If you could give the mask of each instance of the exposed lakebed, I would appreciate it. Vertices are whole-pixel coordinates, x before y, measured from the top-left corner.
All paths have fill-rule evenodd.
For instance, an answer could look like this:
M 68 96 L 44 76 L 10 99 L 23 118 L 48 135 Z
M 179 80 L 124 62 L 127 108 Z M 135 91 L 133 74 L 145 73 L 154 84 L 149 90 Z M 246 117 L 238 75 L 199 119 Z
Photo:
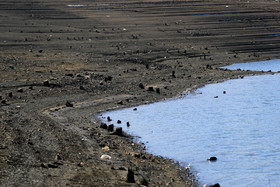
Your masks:
M 280 89 L 279 84 L 280 78 L 280 74 L 268 75 L 252 76 L 241 79 L 230 80 L 216 84 L 211 84 L 199 89 L 192 93 L 180 98 L 137 107 L 137 111 L 131 108 L 103 113 L 103 117 L 109 116 L 113 119 L 112 123 L 123 128 L 126 132 L 135 136 L 146 145 L 148 152 L 177 160 L 186 167 L 190 164 L 193 172 L 199 172 L 197 174 L 201 184 L 211 184 L 218 183 L 222 186 L 280 186 L 280 168 L 280 112 L 278 109 L 280 105 Z M 232 69 L 237 68 L 243 69 L 280 71 L 280 60 L 274 60 L 272 61 L 249 63 L 235 65 L 226 68 Z M 219 159 L 214 162 L 206 161 L 213 155 Z M 121 120 L 122 124 L 117 124 L 117 120 Z M 126 122 L 131 124 L 127 127 Z

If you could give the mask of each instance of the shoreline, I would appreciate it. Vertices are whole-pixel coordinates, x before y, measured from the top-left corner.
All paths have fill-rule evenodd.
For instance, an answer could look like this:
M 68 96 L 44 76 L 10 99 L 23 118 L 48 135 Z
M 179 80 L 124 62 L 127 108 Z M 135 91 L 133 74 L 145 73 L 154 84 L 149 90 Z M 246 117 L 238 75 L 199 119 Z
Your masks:
M 0 78 L 0 120 L 2 133 L 0 137 L 1 144 L 0 151 L 0 182 L 6 186 L 18 185 L 23 186 L 55 186 L 142 186 L 200 186 L 189 171 L 171 160 L 146 153 L 142 145 L 132 141 L 133 137 L 129 135 L 121 136 L 115 135 L 100 127 L 100 121 L 91 115 L 113 109 L 127 108 L 174 98 L 186 92 L 209 84 L 251 75 L 266 74 L 266 72 L 221 70 L 219 67 L 239 62 L 256 61 L 279 58 L 280 46 L 278 46 L 277 23 L 280 19 L 280 13 L 274 9 L 279 4 L 273 1 L 248 3 L 244 1 L 232 1 L 222 2 L 218 0 L 201 2 L 178 1 L 177 3 L 162 3 L 156 0 L 145 3 L 120 1 L 99 6 L 79 7 L 65 6 L 75 1 L 68 0 L 64 2 L 33 0 L 26 3 L 19 2 L 9 3 L 4 0 L 0 3 L 4 6 L 0 11 L 1 26 Z M 101 159 L 102 154 L 112 157 L 107 160 Z M 84 0 L 78 4 L 87 4 L 91 1 Z M 243 14 L 223 14 L 237 11 Z M 205 14 L 219 12 L 221 14 Z

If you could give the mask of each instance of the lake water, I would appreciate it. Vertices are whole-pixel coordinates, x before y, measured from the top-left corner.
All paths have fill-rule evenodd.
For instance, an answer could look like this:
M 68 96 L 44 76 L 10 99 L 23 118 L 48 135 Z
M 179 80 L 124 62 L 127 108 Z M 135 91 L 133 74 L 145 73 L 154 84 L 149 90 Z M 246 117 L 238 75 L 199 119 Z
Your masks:
M 280 69 L 280 64 L 279 59 L 276 59 L 272 60 L 264 61 L 254 62 L 244 63 L 234 64 L 229 66 L 223 67 L 229 69 L 234 70 L 239 68 L 243 70 L 263 71 L 267 71 L 278 72 Z
M 109 112 L 102 114 L 103 118 L 109 116 L 113 119 L 113 123 L 117 126 L 122 126 L 125 131 L 132 135 L 142 137 L 138 139 L 147 146 L 148 152 L 170 158 L 180 162 L 184 167 L 191 163 L 191 170 L 197 174 L 201 184 L 212 184 L 219 183 L 222 187 L 231 186 L 280 186 L 280 88 L 279 84 L 280 80 L 280 74 L 273 75 L 252 76 L 241 79 L 231 80 L 216 84 L 209 84 L 193 93 L 180 98 L 137 107 L 137 112 L 131 108 Z M 252 69 L 263 63 L 257 62 L 257 63 L 242 64 L 234 68 L 248 69 Z M 217 157 L 217 161 L 212 163 L 206 159 L 213 156 Z M 280 61 L 277 61 L 278 65 L 276 69 L 269 67 L 269 70 L 276 71 L 280 70 Z M 116 124 L 116 120 L 121 120 L 123 124 Z M 130 127 L 125 127 L 128 120 L 130 123 Z M 274 61 L 270 61 L 274 63 L 267 63 L 276 66 Z

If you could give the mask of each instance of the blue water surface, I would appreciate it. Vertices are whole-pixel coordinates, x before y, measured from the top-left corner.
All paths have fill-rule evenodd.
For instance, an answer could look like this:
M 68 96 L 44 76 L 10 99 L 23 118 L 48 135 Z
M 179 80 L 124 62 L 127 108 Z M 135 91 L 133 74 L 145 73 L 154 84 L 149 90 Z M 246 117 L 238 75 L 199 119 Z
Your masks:
M 180 98 L 137 107 L 137 112 L 131 108 L 103 113 L 101 118 L 109 116 L 113 119 L 113 123 L 118 126 L 122 126 L 125 131 L 132 135 L 141 137 L 140 140 L 148 147 L 148 152 L 170 158 L 180 162 L 184 166 L 191 164 L 192 170 L 197 172 L 201 184 L 210 184 L 219 183 L 222 187 L 231 186 L 280 186 L 280 98 L 280 89 L 279 84 L 280 78 L 280 74 L 273 75 L 251 76 L 240 79 L 231 80 L 216 84 L 210 84 L 197 90 L 193 93 Z M 212 156 L 219 158 L 216 162 L 211 162 L 206 159 Z M 121 120 L 123 124 L 116 124 L 116 120 Z M 130 127 L 126 127 L 126 122 L 130 122 Z
M 273 59 L 275 60 L 262 61 L 254 62 L 242 63 L 234 64 L 221 68 L 226 68 L 228 69 L 235 70 L 239 68 L 243 70 L 263 71 L 267 71 L 278 72 L 280 69 L 280 60 L 278 59 Z

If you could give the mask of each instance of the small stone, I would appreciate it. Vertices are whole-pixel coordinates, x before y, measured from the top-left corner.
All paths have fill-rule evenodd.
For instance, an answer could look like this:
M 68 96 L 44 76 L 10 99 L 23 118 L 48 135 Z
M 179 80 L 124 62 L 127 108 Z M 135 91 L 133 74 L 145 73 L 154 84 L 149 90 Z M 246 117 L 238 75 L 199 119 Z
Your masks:
M 43 83 L 43 86 L 49 87 L 50 85 L 49 81 L 47 80 L 46 79 Z
M 207 160 L 212 161 L 217 161 L 217 158 L 215 157 L 211 157 Z
M 117 127 L 114 133 L 113 132 L 114 135 L 123 136 L 123 134 L 122 127 Z
M 213 97 L 216 98 L 218 98 L 218 96 Z
M 13 97 L 13 93 L 11 91 L 9 94 L 9 97 Z
M 133 152 L 131 153 L 130 153 L 133 157 L 138 158 L 142 157 L 141 156 L 141 155 L 142 154 Z
M 42 50 L 37 51 L 40 53 L 41 53 L 44 51 Z
M 2 100 L 1 102 L 2 104 L 6 104 L 6 100 Z
M 62 160 L 61 156 L 58 154 L 57 154 L 55 158 L 57 160 Z
M 130 183 L 135 183 L 134 172 L 130 169 L 128 169 L 127 178 L 127 182 Z
M 109 131 L 113 131 L 114 129 L 114 125 L 112 124 L 110 124 L 107 129 Z
M 110 76 L 106 77 L 105 78 L 105 82 L 110 81 L 112 81 L 112 77 Z
M 17 92 L 22 93 L 23 93 L 23 89 L 22 88 L 18 88 Z
M 160 94 L 160 88 L 156 88 L 156 93 L 159 94 Z
M 67 101 L 66 104 L 67 107 L 73 107 L 74 106 L 71 102 Z
M 110 148 L 107 146 L 106 146 L 101 149 L 104 151 L 110 151 Z
M 80 90 L 85 90 L 85 87 L 81 85 L 80 88 Z
M 152 87 L 148 87 L 148 91 L 154 91 L 154 88 Z
M 141 83 L 140 82 L 139 86 L 142 90 L 143 89 L 145 88 L 143 84 Z
M 48 166 L 48 168 L 58 168 L 58 165 L 49 163 Z
M 172 71 L 172 77 L 175 78 L 176 78 L 175 73 L 175 71 Z
M 109 128 L 108 127 L 107 124 L 103 123 L 101 123 L 100 126 L 100 128 L 105 129 Z
M 220 185 L 221 184 L 217 183 L 213 185 L 209 185 L 209 187 L 220 187 Z
M 122 105 L 123 105 L 123 101 L 118 101 L 117 104 Z
M 47 169 L 49 167 L 45 166 L 47 165 L 43 163 L 40 165 L 42 168 L 46 168 Z
M 100 157 L 102 160 L 111 160 L 111 156 L 105 154 Z
M 112 120 L 109 115 L 107 118 L 108 121 L 112 121 Z
M 83 164 L 85 163 L 81 162 L 77 164 L 79 167 L 83 167 L 85 165 Z
M 65 76 L 74 77 L 74 74 L 70 73 L 66 73 Z

